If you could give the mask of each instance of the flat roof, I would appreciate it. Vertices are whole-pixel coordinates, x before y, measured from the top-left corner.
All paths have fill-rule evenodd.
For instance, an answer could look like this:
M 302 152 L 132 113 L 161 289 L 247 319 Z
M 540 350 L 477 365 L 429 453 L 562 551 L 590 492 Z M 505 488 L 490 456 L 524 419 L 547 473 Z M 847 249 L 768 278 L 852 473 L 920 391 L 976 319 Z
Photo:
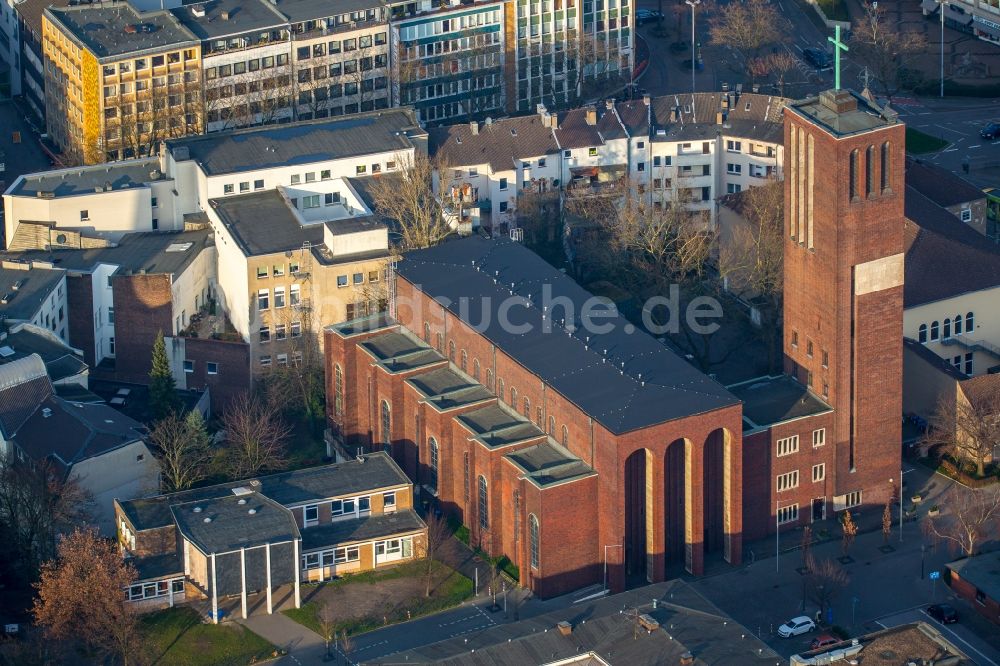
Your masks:
M 112 4 L 81 5 L 74 7 L 50 7 L 45 10 L 45 15 L 62 26 L 83 45 L 101 59 L 151 52 L 157 52 L 197 45 L 195 35 L 182 25 L 173 14 L 164 10 L 139 12 L 126 2 L 116 2 Z
M 288 17 L 289 21 L 296 22 L 339 15 L 367 9 L 376 9 L 384 5 L 381 0 L 337 0 L 336 4 L 325 0 L 276 0 L 277 10 Z
M 304 504 L 316 500 L 360 493 L 371 490 L 410 484 L 409 480 L 394 462 L 383 452 L 364 454 L 361 458 L 333 464 L 260 477 L 260 493 L 285 506 Z M 174 504 L 208 500 L 231 495 L 234 488 L 247 487 L 251 480 L 246 479 L 174 493 L 120 502 L 122 508 L 137 531 L 167 526 L 174 522 L 169 507 Z
M 899 119 L 895 113 L 878 106 L 853 90 L 825 90 L 817 96 L 789 103 L 788 108 L 812 123 L 821 127 L 836 137 L 843 137 L 897 124 Z
M 494 240 L 474 236 L 407 253 L 397 265 L 397 275 L 447 306 L 452 315 L 463 318 L 475 310 L 475 321 L 469 323 L 506 354 L 541 379 L 612 433 L 620 434 L 653 425 L 738 404 L 736 397 L 655 339 L 635 327 L 572 280 L 519 243 L 502 238 Z M 580 315 L 593 310 L 601 311 L 588 330 Z M 554 307 L 544 318 L 540 306 L 546 292 Z M 569 314 L 563 304 L 569 302 L 575 312 Z M 503 306 L 507 317 L 498 316 Z M 500 323 L 506 318 L 510 326 Z
M 15 260 L 29 260 L 37 262 L 49 262 L 55 267 L 72 271 L 90 272 L 97 264 L 119 265 L 124 273 L 144 271 L 149 274 L 171 274 L 175 276 L 181 274 L 202 250 L 213 245 L 210 228 L 183 232 L 141 232 L 125 234 L 114 247 L 82 249 L 33 250 L 9 254 L 0 254 L 0 258 Z
M 1000 603 L 1000 552 L 990 552 L 950 562 L 946 566 L 951 570 L 957 573 L 961 578 L 985 593 L 990 598 Z
M 302 225 L 284 197 L 276 188 L 264 191 L 211 199 L 209 203 L 218 215 L 221 221 L 248 257 L 300 249 L 307 242 L 313 245 L 322 244 L 324 237 L 324 224 Z
M 383 369 L 391 373 L 408 371 L 441 362 L 445 360 L 437 351 L 427 345 L 404 329 L 398 329 L 367 340 L 359 345 L 374 357 Z
M 388 313 L 382 312 L 340 323 L 327 326 L 326 329 L 331 331 L 342 337 L 349 337 L 355 335 L 372 332 L 379 330 L 386 329 L 398 328 L 398 323 L 389 316 Z
M 542 488 L 587 477 L 596 474 L 594 469 L 549 437 L 547 441 L 510 453 L 505 456 L 525 472 L 525 477 L 537 486 Z
M 172 505 L 171 511 L 178 529 L 190 541 L 205 554 L 222 553 L 274 543 L 290 541 L 299 537 L 300 533 L 293 515 L 289 510 L 260 493 L 251 493 L 238 496 L 233 494 L 227 496 Z
M 729 386 L 728 389 L 743 402 L 743 418 L 756 428 L 762 428 L 799 418 L 807 417 L 832 411 L 831 407 L 806 387 L 790 376 L 782 375 L 771 377 L 764 377 Z
M 165 141 L 176 161 L 195 160 L 207 175 L 212 176 L 248 171 L 308 164 L 381 152 L 406 151 L 414 146 L 410 138 L 426 136 L 410 109 L 399 108 L 330 119 L 225 132 Z
M 40 192 L 50 192 L 57 198 L 82 194 L 93 194 L 97 188 L 116 191 L 144 186 L 154 180 L 150 174 L 155 171 L 158 175 L 157 180 L 164 178 L 160 171 L 159 157 L 154 157 L 114 162 L 91 166 L 39 172 L 26 175 L 11 186 L 9 194 L 23 196 L 36 196 Z
M 428 403 L 440 411 L 451 409 L 487 400 L 495 399 L 494 395 L 483 386 L 468 376 L 451 367 L 440 367 L 412 377 L 406 381 L 419 391 Z
M 172 10 L 173 15 L 196 37 L 203 40 L 208 40 L 219 37 L 272 28 L 284 27 L 288 20 L 269 2 L 262 0 L 211 0 L 194 5 L 188 4 Z M 196 6 L 203 8 L 205 15 L 201 17 L 194 16 L 192 9 Z M 228 12 L 228 18 L 223 17 L 223 12 Z
M 423 530 L 426 526 L 422 519 L 411 509 L 377 515 L 373 515 L 357 520 L 344 520 L 313 527 L 302 531 L 302 548 L 303 552 L 315 549 L 376 539 Z
M 65 276 L 65 270 L 53 269 L 34 267 L 24 270 L 17 268 L 7 268 L 0 265 L 0 315 L 9 320 L 30 320 L 61 282 Z

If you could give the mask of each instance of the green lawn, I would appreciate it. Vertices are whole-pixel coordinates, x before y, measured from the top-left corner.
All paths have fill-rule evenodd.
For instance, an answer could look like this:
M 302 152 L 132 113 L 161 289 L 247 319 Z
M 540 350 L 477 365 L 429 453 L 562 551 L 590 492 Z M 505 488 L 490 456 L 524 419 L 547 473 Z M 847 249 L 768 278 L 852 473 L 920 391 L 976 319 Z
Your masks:
M 218 666 L 242 666 L 271 657 L 275 648 L 264 639 L 242 626 L 202 624 L 201 619 L 195 611 L 189 608 L 173 608 L 149 614 L 142 617 L 140 624 L 143 648 L 156 666 Z
M 907 127 L 905 139 L 906 147 L 906 152 L 913 154 L 925 154 L 939 151 L 949 145 L 948 142 L 938 137 L 927 134 L 911 127 Z
M 473 581 L 442 563 L 435 562 L 435 578 L 441 581 L 435 587 L 431 597 L 423 597 L 423 590 L 426 561 L 415 561 L 392 568 L 345 576 L 322 584 L 322 588 L 314 600 L 304 603 L 301 608 L 283 611 L 288 617 L 322 635 L 317 615 L 323 599 L 327 599 L 342 610 L 345 605 L 356 610 L 353 615 L 339 619 L 334 626 L 335 632 L 345 631 L 350 635 L 372 630 L 388 624 L 393 624 L 456 606 L 474 595 Z M 396 605 L 392 608 L 380 607 L 376 609 L 365 608 L 363 602 L 355 603 L 354 598 L 367 596 L 360 586 L 377 585 L 381 582 L 406 578 L 413 579 L 413 593 L 406 597 L 395 599 Z

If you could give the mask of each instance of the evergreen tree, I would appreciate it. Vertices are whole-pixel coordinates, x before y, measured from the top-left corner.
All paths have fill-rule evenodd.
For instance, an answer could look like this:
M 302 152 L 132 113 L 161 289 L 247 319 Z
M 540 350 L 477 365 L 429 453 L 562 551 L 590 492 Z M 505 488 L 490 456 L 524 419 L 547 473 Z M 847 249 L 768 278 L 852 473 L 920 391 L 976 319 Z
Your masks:
M 149 401 L 155 419 L 161 419 L 180 408 L 180 401 L 176 391 L 176 386 L 170 366 L 165 346 L 164 336 L 162 330 L 158 333 L 152 349 L 152 366 L 150 371 Z

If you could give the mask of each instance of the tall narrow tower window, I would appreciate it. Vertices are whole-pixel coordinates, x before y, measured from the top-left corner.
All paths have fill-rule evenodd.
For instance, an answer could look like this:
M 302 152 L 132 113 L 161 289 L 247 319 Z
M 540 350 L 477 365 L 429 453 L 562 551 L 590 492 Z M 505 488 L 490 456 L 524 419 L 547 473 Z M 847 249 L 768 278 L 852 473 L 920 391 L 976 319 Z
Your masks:
M 874 191 L 874 146 L 867 146 L 865 157 L 865 192 L 866 198 L 871 196 Z
M 890 188 L 890 177 L 891 173 L 890 168 L 890 142 L 886 141 L 881 145 L 880 184 L 882 192 L 887 192 Z
M 858 150 L 854 149 L 850 154 L 849 165 L 849 197 L 852 202 L 857 198 Z

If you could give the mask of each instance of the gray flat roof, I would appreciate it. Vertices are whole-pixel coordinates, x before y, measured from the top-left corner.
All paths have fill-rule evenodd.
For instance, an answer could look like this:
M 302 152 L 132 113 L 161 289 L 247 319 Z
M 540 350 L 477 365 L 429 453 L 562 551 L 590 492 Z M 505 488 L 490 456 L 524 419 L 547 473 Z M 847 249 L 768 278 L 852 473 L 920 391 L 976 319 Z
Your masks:
M 254 31 L 260 31 L 266 28 L 284 27 L 287 21 L 270 3 L 263 0 L 212 0 L 195 5 L 185 5 L 172 10 L 173 15 L 194 35 L 202 40 Z M 203 7 L 206 14 L 202 17 L 195 17 L 191 11 L 194 6 Z M 228 12 L 228 18 L 223 18 L 223 12 Z
M 157 52 L 193 46 L 198 43 L 194 34 L 187 29 L 168 11 L 139 12 L 125 1 L 111 4 L 57 8 L 52 6 L 44 11 L 47 16 L 65 27 L 69 33 L 101 59 L 148 52 Z
M 324 238 L 324 226 L 320 224 L 301 225 L 288 203 L 277 189 L 213 199 L 209 202 L 227 229 L 247 256 L 270 254 L 302 248 L 304 243 L 321 244 Z
M 816 97 L 790 103 L 788 108 L 813 123 L 825 129 L 834 136 L 847 136 L 895 124 L 897 120 L 884 110 L 852 90 L 825 90 Z M 839 104 L 840 111 L 833 108 L 835 104 Z
M 790 376 L 781 376 L 759 378 L 727 387 L 731 392 L 743 402 L 743 418 L 756 428 L 769 426 L 790 420 L 832 411 L 831 407 L 807 388 Z
M 38 192 L 52 192 L 56 198 L 81 194 L 93 194 L 98 187 L 105 188 L 110 184 L 112 190 L 119 190 L 140 187 L 152 181 L 151 172 L 160 170 L 159 158 L 154 157 L 117 162 L 85 167 L 40 172 L 26 175 L 11 187 L 10 194 L 24 196 L 36 196 Z
M 55 267 L 73 271 L 89 272 L 99 263 L 117 265 L 124 271 L 144 271 L 151 274 L 171 274 L 176 276 L 183 272 L 202 250 L 212 244 L 210 229 L 182 232 L 144 232 L 125 234 L 114 247 L 83 249 L 53 250 L 49 251 L 37 250 L 1 255 L 0 259 L 27 260 L 52 263 Z
M 65 275 L 65 271 L 57 269 L 50 269 L 33 267 L 28 270 L 0 267 L 0 315 L 9 320 L 29 320 L 61 282 Z
M 277 10 L 288 17 L 291 22 L 327 17 L 369 9 L 375 9 L 384 6 L 383 0 L 338 0 L 334 4 L 327 0 L 277 0 Z
M 383 452 L 365 454 L 361 459 L 260 477 L 260 493 L 280 504 L 287 506 L 302 504 L 317 500 L 360 493 L 371 490 L 410 484 L 409 480 L 394 462 Z M 167 526 L 173 523 L 170 505 L 230 496 L 234 488 L 247 486 L 251 480 L 241 480 L 181 492 L 120 502 L 123 510 L 137 531 Z
M 672 420 L 739 404 L 737 399 L 716 381 L 703 374 L 646 333 L 636 329 L 621 316 L 599 305 L 590 293 L 521 244 L 506 239 L 492 240 L 474 236 L 407 253 L 399 263 L 396 274 L 427 294 L 446 304 L 455 317 L 476 313 L 470 324 L 500 349 L 613 433 L 620 434 Z M 589 309 L 602 311 L 588 331 L 580 316 Z M 555 305 L 544 320 L 540 307 L 544 290 Z M 515 304 L 507 310 L 510 326 L 501 324 L 500 310 L 508 300 Z M 571 303 L 575 313 L 566 312 L 565 302 Z M 572 313 L 575 320 L 561 321 Z M 524 332 L 513 326 L 526 324 Z M 527 306 L 529 295 L 535 305 Z
M 527 479 L 542 488 L 556 484 L 580 479 L 597 473 L 591 467 L 550 438 L 545 442 L 510 453 L 505 456 L 523 470 Z
M 302 552 L 316 549 L 376 539 L 423 530 L 426 526 L 416 512 L 411 509 L 378 515 L 374 515 L 358 520 L 343 520 L 302 530 Z
M 330 330 L 341 337 L 347 337 L 359 334 L 372 332 L 383 329 L 398 328 L 398 323 L 393 320 L 387 313 L 382 312 L 337 324 L 329 325 L 326 330 Z
M 437 410 L 445 410 L 494 398 L 493 394 L 489 392 L 486 388 L 466 375 L 450 367 L 440 367 L 412 377 L 406 381 L 415 387 Z
M 1000 602 L 1000 552 L 990 552 L 954 561 L 945 565 L 950 569 L 958 574 L 961 578 L 985 593 L 988 597 L 996 602 Z
M 442 363 L 445 359 L 436 350 L 426 345 L 420 340 L 403 329 L 399 329 L 373 338 L 358 345 L 376 357 L 382 368 L 391 373 L 404 372 L 437 363 Z
M 233 495 L 172 505 L 171 511 L 179 531 L 206 555 L 260 546 L 269 543 L 279 543 L 293 540 L 300 536 L 294 517 L 288 509 L 259 493 L 252 493 L 239 496 Z
M 209 176 L 246 171 L 307 164 L 380 152 L 405 151 L 413 146 L 409 137 L 426 136 L 409 109 L 392 109 L 340 118 L 234 131 L 167 141 L 166 145 L 179 162 L 178 149 L 186 148 L 190 159 L 194 159 Z

